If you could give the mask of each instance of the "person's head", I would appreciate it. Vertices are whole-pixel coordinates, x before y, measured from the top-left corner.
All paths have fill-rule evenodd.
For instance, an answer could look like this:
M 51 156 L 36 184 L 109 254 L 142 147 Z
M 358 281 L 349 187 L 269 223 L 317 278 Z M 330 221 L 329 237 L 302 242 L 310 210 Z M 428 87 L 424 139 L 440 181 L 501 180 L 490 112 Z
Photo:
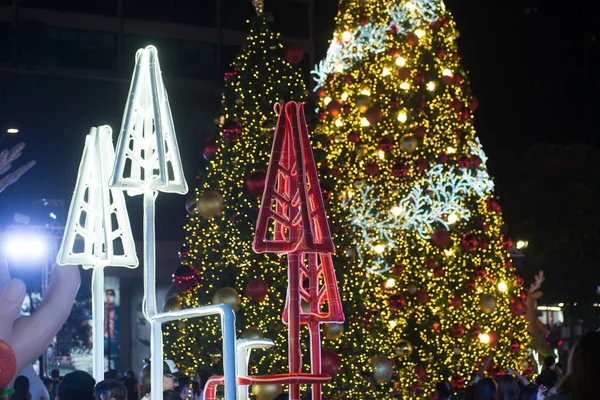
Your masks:
M 51 378 L 54 380 L 58 380 L 60 377 L 60 371 L 57 369 L 52 369 L 51 374 Z
M 91 375 L 83 371 L 74 371 L 64 376 L 58 387 L 58 398 L 61 400 L 94 400 L 94 392 L 95 380 Z
M 126 379 L 135 379 L 135 376 L 133 370 L 130 369 L 126 371 L 125 376 Z
M 568 374 L 559 385 L 558 391 L 569 393 L 571 400 L 590 400 L 598 398 L 597 382 L 600 375 L 600 342 L 600 332 L 589 332 L 582 336 L 573 348 L 570 355 L 568 365 Z
M 114 379 L 110 380 L 105 379 L 97 384 L 94 389 L 95 400 L 127 400 L 127 390 L 123 384 L 119 381 Z
M 108 304 L 114 304 L 115 300 L 115 292 L 113 289 L 110 289 L 106 290 L 106 299 Z
M 535 384 L 531 384 L 521 389 L 519 396 L 519 400 L 542 400 L 544 399 L 544 395 L 543 395 Z
M 44 378 L 43 379 L 43 383 L 47 390 L 50 392 L 52 391 L 54 386 L 54 381 L 50 378 L 46 377 Z
M 549 368 L 545 368 L 536 379 L 536 383 L 539 385 L 542 385 L 548 389 L 550 389 L 556 386 L 558 382 L 558 376 L 557 372 Z
M 183 376 L 183 375 L 178 377 L 178 385 L 174 390 L 180 395 L 181 399 L 186 399 L 190 396 L 191 392 L 190 385 L 190 380 L 187 376 Z
M 194 376 L 194 380 L 199 383 L 199 389 L 203 391 L 206 384 L 206 383 L 212 374 L 211 374 L 210 370 L 207 369 L 203 367 L 199 367 L 196 371 Z
M 30 384 L 29 379 L 25 376 L 20 375 L 16 378 L 14 382 L 13 388 L 15 392 L 14 391 L 14 396 L 17 398 L 23 398 L 23 399 L 27 398 L 28 392 L 29 394 Z
M 181 398 L 179 394 L 176 391 L 172 390 L 168 390 L 163 392 L 163 400 L 181 400 Z
M 505 375 L 500 378 L 498 391 L 499 393 L 499 400 L 518 400 L 519 394 L 519 388 L 517 383 L 515 379 L 510 375 Z
M 436 387 L 436 393 L 438 397 L 439 400 L 445 400 L 449 399 L 452 394 L 451 387 L 448 381 L 437 382 L 435 389 Z
M 176 375 L 179 371 L 175 364 L 172 360 L 163 360 L 163 391 L 172 390 L 176 387 Z M 151 392 L 151 381 L 150 376 L 151 374 L 150 361 L 146 359 L 146 363 L 142 370 L 142 385 L 143 391 L 147 394 Z
M 107 380 L 111 380 L 118 379 L 119 374 L 118 373 L 118 372 L 112 369 L 110 369 L 104 373 L 104 379 Z
M 497 391 L 496 386 L 493 380 L 489 378 L 483 378 L 478 381 L 475 386 L 473 392 L 475 400 L 496 400 Z

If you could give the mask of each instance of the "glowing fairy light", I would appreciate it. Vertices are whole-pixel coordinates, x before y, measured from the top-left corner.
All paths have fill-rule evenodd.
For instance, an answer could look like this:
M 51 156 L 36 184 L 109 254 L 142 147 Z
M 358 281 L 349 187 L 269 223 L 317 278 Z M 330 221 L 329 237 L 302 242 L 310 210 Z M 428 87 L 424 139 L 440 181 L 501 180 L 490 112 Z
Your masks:
M 406 61 L 404 57 L 398 57 L 395 62 L 397 66 L 402 67 L 404 67 L 406 65 Z

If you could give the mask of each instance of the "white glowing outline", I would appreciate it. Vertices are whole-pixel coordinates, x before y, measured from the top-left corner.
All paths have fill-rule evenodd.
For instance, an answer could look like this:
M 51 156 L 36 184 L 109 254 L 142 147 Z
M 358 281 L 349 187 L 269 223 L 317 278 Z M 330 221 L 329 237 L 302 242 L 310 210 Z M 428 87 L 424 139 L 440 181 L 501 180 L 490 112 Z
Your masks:
M 350 224 L 354 227 L 354 231 L 361 234 L 364 248 L 371 249 L 382 244 L 388 249 L 393 249 L 397 242 L 393 235 L 399 230 L 414 230 L 424 239 L 430 239 L 436 225 L 441 225 L 448 229 L 449 225 L 446 219 L 448 215 L 453 214 L 460 220 L 468 220 L 472 213 L 465 205 L 463 200 L 465 195 L 474 193 L 480 198 L 488 197 L 493 191 L 494 184 L 485 167 L 487 159 L 477 138 L 470 145 L 471 153 L 481 158 L 482 162 L 474 174 L 470 170 L 453 167 L 446 171 L 443 165 L 436 165 L 429 169 L 422 182 L 416 182 L 408 195 L 397 203 L 402 212 L 395 216 L 390 212 L 381 213 L 377 211 L 379 198 L 370 198 L 369 194 L 373 190 L 373 186 L 365 186 L 359 190 L 359 196 L 344 200 L 342 205 L 348 207 L 351 213 Z M 374 257 L 372 267 L 366 267 L 368 272 L 381 274 L 390 270 L 391 266 L 386 263 L 382 254 Z M 357 253 L 362 265 L 366 264 L 362 253 L 358 248 Z
M 360 26 L 352 33 L 349 41 L 338 40 L 335 35 L 332 40 L 326 56 L 311 72 L 314 76 L 316 90 L 324 85 L 328 75 L 337 72 L 343 72 L 371 54 L 378 54 L 386 50 L 387 31 L 393 26 L 397 29 L 397 34 L 405 34 L 427 24 L 436 19 L 446 8 L 442 0 L 413 0 L 398 4 L 386 6 L 390 17 L 388 25 L 376 25 L 372 22 Z
M 138 261 L 123 193 L 118 190 L 109 189 L 108 183 L 115 157 L 112 139 L 112 129 L 108 126 L 92 127 L 87 138 L 65 227 L 63 240 L 56 259 L 59 265 L 81 264 L 85 269 L 93 268 L 92 279 L 93 362 L 93 375 L 96 380 L 104 380 L 104 280 L 103 267 L 114 266 L 134 268 L 138 266 Z M 117 239 L 122 243 L 123 254 L 114 254 L 114 243 Z M 76 251 L 78 237 L 82 241 L 83 251 Z M 113 227 L 111 217 L 114 213 L 118 227 Z
M 156 298 L 155 210 L 155 199 L 159 192 L 185 194 L 188 190 L 183 171 L 170 108 L 160 69 L 157 50 L 154 46 L 149 46 L 136 52 L 136 64 L 124 115 L 110 187 L 125 190 L 132 196 L 143 194 L 144 209 L 144 300 L 142 310 L 151 327 L 151 400 L 162 400 L 163 356 L 163 348 L 162 323 L 188 318 L 217 314 L 221 315 L 221 327 L 223 334 L 223 356 L 226 399 L 236 399 L 235 330 L 235 315 L 229 306 L 220 304 L 163 313 L 158 312 Z

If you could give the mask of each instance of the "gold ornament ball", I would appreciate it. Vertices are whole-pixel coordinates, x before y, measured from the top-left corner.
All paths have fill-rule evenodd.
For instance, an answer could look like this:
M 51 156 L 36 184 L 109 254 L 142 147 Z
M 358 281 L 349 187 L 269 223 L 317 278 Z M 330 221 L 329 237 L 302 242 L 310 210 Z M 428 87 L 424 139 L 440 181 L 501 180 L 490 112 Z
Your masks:
M 266 385 L 252 385 L 252 394 L 255 395 L 257 400 L 274 400 L 277 396 L 283 392 L 282 385 L 276 384 L 270 384 Z
M 370 365 L 372 369 L 373 377 L 377 383 L 382 383 L 387 381 L 391 379 L 393 374 L 392 364 L 387 357 L 380 355 L 371 357 L 370 361 Z
M 214 294 L 212 304 L 219 304 L 223 303 L 230 306 L 234 312 L 237 312 L 239 309 L 241 301 L 240 297 L 238 293 L 234 288 L 228 287 L 223 287 Z
M 181 310 L 182 309 L 182 305 L 178 297 L 175 296 L 168 299 L 166 301 L 163 306 L 163 311 L 165 312 Z
M 224 206 L 224 202 L 223 198 L 219 192 L 213 191 L 205 191 L 200 197 L 197 204 L 198 213 L 206 219 L 210 219 L 217 215 L 221 214 L 223 210 Z
M 346 249 L 346 256 L 353 260 L 357 258 L 358 254 L 357 255 L 357 251 L 354 247 L 350 247 Z
M 396 355 L 402 358 L 406 358 L 410 356 L 412 354 L 413 348 L 411 343 L 405 340 L 400 340 L 396 345 L 396 349 L 395 351 Z
M 418 139 L 412 134 L 406 134 L 401 137 L 400 141 L 400 145 L 403 150 L 408 153 L 411 153 L 415 151 L 417 147 L 418 143 Z
M 369 106 L 370 101 L 370 97 L 369 96 L 364 94 L 361 94 L 357 96 L 356 101 L 356 105 L 359 110 L 359 111 L 363 112 L 367 110 Z
M 335 340 L 339 339 L 342 335 L 344 331 L 344 327 L 343 324 L 324 324 L 324 335 L 327 340 Z
M 264 336 L 263 332 L 259 329 L 254 327 L 251 327 L 246 329 L 242 332 L 241 337 L 242 339 L 259 340 L 264 338 Z
M 414 295 L 417 291 L 418 289 L 416 285 L 412 283 L 411 283 L 407 285 L 407 291 L 410 295 Z
M 480 306 L 483 312 L 487 313 L 491 313 L 495 310 L 496 304 L 496 300 L 494 296 L 486 294 L 482 294 L 480 298 Z

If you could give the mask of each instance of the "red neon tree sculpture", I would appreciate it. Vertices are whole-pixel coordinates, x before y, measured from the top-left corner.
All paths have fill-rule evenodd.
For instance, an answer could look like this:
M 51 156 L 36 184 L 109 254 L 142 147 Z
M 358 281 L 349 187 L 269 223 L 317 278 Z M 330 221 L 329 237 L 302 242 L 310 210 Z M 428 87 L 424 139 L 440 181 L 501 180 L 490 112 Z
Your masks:
M 288 287 L 286 304 L 283 315 L 283 322 L 288 325 L 289 376 L 295 378 L 296 382 L 290 382 L 290 399 L 299 400 L 299 384 L 312 383 L 312 399 L 321 399 L 321 385 L 324 381 L 321 374 L 321 348 L 320 323 L 343 323 L 344 317 L 331 256 L 335 249 L 332 241 L 323 201 L 302 104 L 291 102 L 281 106 L 261 205 L 253 247 L 256 252 L 270 252 L 288 255 Z M 302 374 L 302 357 L 300 343 L 300 324 L 308 325 L 311 353 L 311 374 Z M 304 312 L 301 306 L 302 300 L 310 307 Z
M 321 348 L 320 323 L 343 323 L 344 317 L 331 256 L 334 249 L 326 216 L 302 104 L 291 102 L 278 107 L 279 116 L 257 225 L 253 248 L 257 253 L 270 252 L 288 255 L 288 285 L 286 305 L 283 314 L 283 321 L 288 327 L 288 345 L 289 373 L 263 376 L 248 376 L 238 369 L 237 386 L 269 384 L 288 384 L 290 400 L 300 400 L 300 384 L 312 384 L 312 399 L 321 400 L 321 385 L 329 381 L 332 377 L 321 374 Z M 310 339 L 310 349 L 311 373 L 302 373 L 302 358 L 300 342 L 300 324 L 308 325 Z M 208 380 L 205 390 L 205 399 L 211 400 L 215 398 L 216 386 L 224 383 L 223 376 L 213 376 Z M 241 343 L 241 348 L 261 347 L 261 343 L 251 344 Z M 303 300 L 309 307 L 304 311 L 300 304 Z

